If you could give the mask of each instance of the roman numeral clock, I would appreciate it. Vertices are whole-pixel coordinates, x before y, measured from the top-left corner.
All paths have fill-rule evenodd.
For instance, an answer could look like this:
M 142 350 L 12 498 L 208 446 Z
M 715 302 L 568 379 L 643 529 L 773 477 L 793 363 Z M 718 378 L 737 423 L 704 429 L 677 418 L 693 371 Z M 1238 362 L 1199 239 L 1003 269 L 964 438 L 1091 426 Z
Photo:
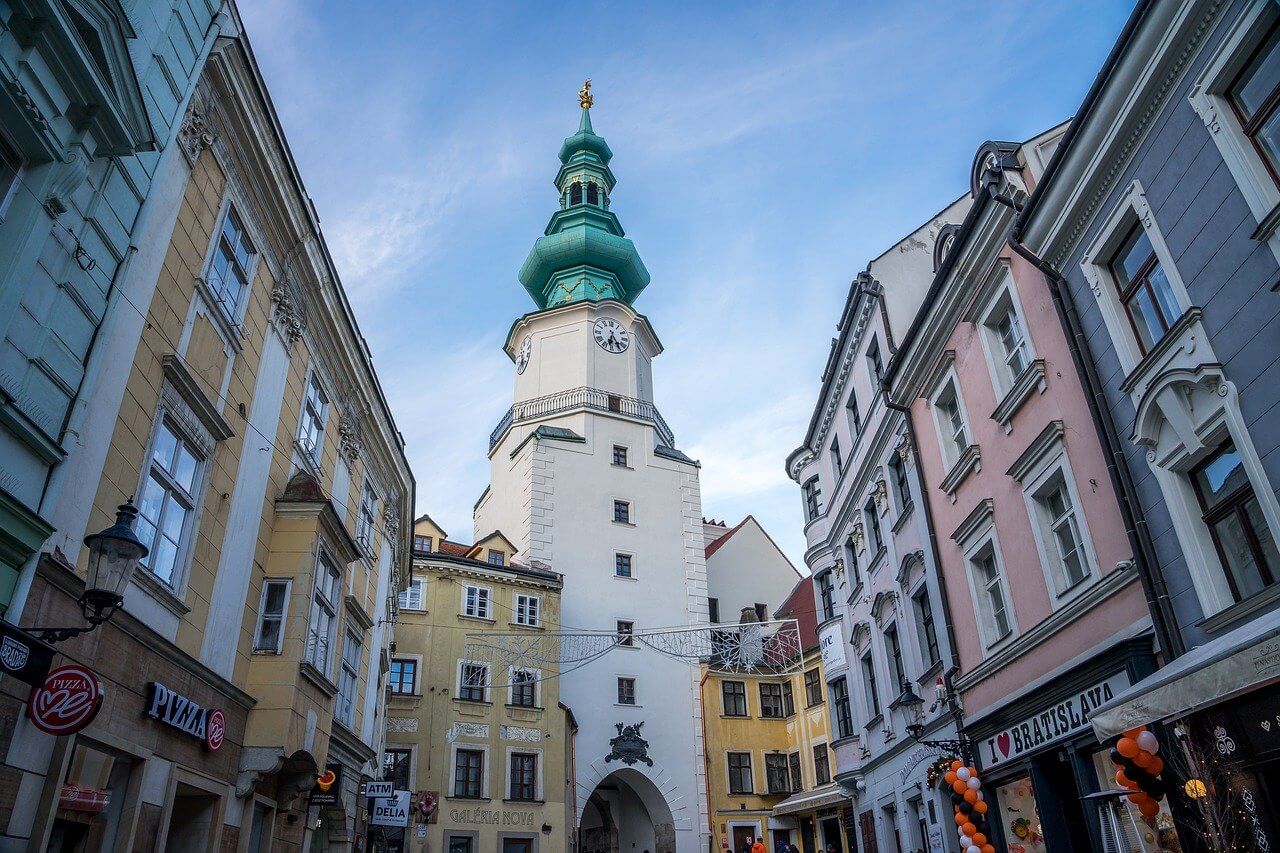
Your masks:
M 630 341 L 630 334 L 619 322 L 611 318 L 606 317 L 595 320 L 593 334 L 596 342 L 607 351 L 616 354 L 624 352 L 628 348 Z

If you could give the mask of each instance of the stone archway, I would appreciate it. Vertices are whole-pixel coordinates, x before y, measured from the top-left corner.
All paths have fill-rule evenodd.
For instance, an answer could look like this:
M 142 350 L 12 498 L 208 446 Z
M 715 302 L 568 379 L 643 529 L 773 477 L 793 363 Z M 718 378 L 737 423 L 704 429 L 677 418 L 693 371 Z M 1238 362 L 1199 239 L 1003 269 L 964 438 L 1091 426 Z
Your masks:
M 675 853 L 676 849 L 674 821 L 670 807 L 655 784 L 640 771 L 629 768 L 621 768 L 604 777 L 592 792 L 583 810 L 579 831 L 579 852 L 584 853 Z

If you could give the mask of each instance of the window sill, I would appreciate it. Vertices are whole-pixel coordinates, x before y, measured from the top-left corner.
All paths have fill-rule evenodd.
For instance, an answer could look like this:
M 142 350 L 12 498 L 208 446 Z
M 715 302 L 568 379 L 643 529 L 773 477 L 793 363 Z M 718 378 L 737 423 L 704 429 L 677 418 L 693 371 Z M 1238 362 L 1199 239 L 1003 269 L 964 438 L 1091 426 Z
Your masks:
M 1133 394 L 1146 378 L 1154 376 L 1168 360 L 1173 350 L 1177 350 L 1183 342 L 1188 329 L 1199 324 L 1202 314 L 1202 308 L 1192 306 L 1186 310 L 1159 341 L 1145 353 L 1121 381 L 1121 390 L 1128 394 Z
M 634 470 L 633 466 L 615 463 L 611 463 L 610 467 L 614 469 L 625 470 Z
M 509 798 L 505 798 L 501 801 L 508 804 L 531 805 L 545 805 L 545 801 L 537 799 Z
M 613 525 L 621 527 L 632 528 L 634 529 L 636 526 L 635 522 L 620 521 L 615 519 L 612 522 Z
M 882 544 L 873 556 L 868 560 L 867 569 L 867 574 L 869 577 L 875 574 L 878 569 L 885 563 L 884 558 L 887 552 L 886 546 Z
M 509 703 L 505 703 L 504 707 L 509 710 L 513 710 L 527 712 L 541 712 L 546 710 L 543 706 L 524 705 Z
M 545 631 L 545 627 L 540 624 L 523 624 L 515 622 L 508 622 L 510 627 L 522 630 L 531 631 Z
M 1047 386 L 1045 360 L 1041 358 L 1032 361 L 1013 381 L 1009 389 L 997 405 L 990 418 L 1000 424 L 1005 434 L 1012 433 L 1012 421 L 1015 415 L 1032 395 L 1033 391 L 1044 393 Z
M 748 714 L 723 714 L 723 713 L 719 716 L 723 719 L 743 720 L 752 719 Z
M 308 661 L 304 661 L 299 664 L 300 673 L 308 680 L 324 692 L 331 698 L 337 695 L 338 691 L 338 687 L 323 674 L 315 665 Z
M 1280 582 L 1276 582 L 1265 588 L 1259 593 L 1246 600 L 1236 603 L 1194 624 L 1199 628 L 1210 634 L 1215 633 L 1251 615 L 1273 603 L 1280 597 Z
M 899 534 L 908 519 L 910 519 L 914 512 L 914 506 L 913 502 L 908 502 L 900 511 L 891 528 L 893 534 Z
M 164 608 L 179 618 L 185 617 L 192 609 L 185 604 L 175 591 L 146 568 L 139 566 L 130 579 L 137 587 Z
M 635 582 L 637 579 L 632 575 L 618 575 L 613 575 L 614 579 Z
M 468 699 L 454 696 L 456 697 L 452 697 L 452 702 L 461 703 L 470 706 L 485 706 L 490 707 L 494 704 L 489 700 L 484 700 Z
M 870 731 L 874 728 L 883 724 L 884 716 L 882 712 L 872 717 L 864 726 L 864 730 Z
M 961 485 L 971 472 L 981 472 L 981 457 L 979 445 L 970 444 L 961 453 L 946 475 L 939 487 L 947 495 L 953 504 L 956 500 L 956 492 Z
M 451 794 L 446 796 L 446 799 L 474 802 L 492 802 L 491 798 L 487 797 L 473 796 Z
M 467 614 L 458 614 L 458 618 L 464 620 L 492 626 L 496 625 L 496 620 L 490 618 L 465 615 Z
M 419 693 L 408 693 L 391 691 L 389 695 L 390 700 L 419 700 L 423 698 L 423 694 Z
M 615 702 L 613 706 L 621 708 L 639 709 L 645 707 L 641 704 L 635 703 L 619 703 Z

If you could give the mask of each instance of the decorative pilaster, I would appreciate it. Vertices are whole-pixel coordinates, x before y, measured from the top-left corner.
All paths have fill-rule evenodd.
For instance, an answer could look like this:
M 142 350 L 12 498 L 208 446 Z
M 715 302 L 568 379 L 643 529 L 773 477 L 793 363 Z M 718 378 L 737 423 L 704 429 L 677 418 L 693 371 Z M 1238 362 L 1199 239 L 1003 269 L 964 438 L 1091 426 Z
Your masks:
M 305 317 L 300 302 L 296 300 L 289 287 L 282 283 L 276 283 L 269 297 L 272 305 L 271 321 L 289 347 L 300 338 L 306 329 Z
M 344 412 L 341 416 L 339 422 L 339 448 L 342 455 L 352 466 L 358 460 L 362 449 L 362 434 L 358 417 L 351 412 Z

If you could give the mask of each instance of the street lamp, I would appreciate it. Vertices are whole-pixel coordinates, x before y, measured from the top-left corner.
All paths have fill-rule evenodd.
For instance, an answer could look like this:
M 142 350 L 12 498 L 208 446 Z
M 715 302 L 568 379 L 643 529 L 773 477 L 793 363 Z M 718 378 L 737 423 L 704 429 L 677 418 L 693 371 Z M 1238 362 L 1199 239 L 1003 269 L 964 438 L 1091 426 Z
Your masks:
M 129 580 L 140 562 L 150 551 L 134 532 L 134 522 L 139 513 L 131 498 L 117 508 L 116 524 L 100 532 L 86 536 L 84 542 L 89 550 L 85 589 L 78 602 L 87 627 L 34 629 L 40 638 L 49 642 L 58 642 L 93 630 L 111 618 L 123 602 L 123 594 Z
M 972 741 L 961 731 L 958 710 L 951 700 L 950 695 L 942 696 L 928 710 L 935 710 L 944 700 L 951 709 L 957 724 L 957 738 L 945 740 L 927 740 L 923 738 L 925 728 L 924 721 L 924 700 L 920 697 L 904 681 L 902 694 L 897 701 L 900 706 L 907 708 L 912 720 L 905 727 L 910 738 L 924 746 L 936 748 L 961 757 L 967 764 L 972 763 Z

